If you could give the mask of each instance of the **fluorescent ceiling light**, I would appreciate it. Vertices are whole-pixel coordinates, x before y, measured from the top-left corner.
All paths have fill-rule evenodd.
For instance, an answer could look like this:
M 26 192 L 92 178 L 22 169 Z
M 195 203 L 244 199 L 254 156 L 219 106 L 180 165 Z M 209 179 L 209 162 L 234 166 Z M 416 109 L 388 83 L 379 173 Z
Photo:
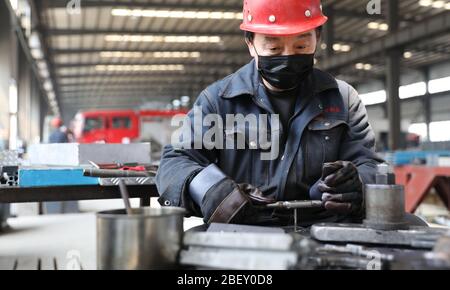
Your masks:
M 375 30 L 387 31 L 389 28 L 388 24 L 385 23 L 371 22 L 366 26 L 370 29 Z
M 110 13 L 114 16 L 137 17 L 144 17 L 167 18 L 176 18 L 199 19 L 232 19 L 243 20 L 243 12 L 212 11 L 199 11 L 177 10 L 165 10 L 143 9 L 112 9 Z
M 139 58 L 143 57 L 144 53 L 142 52 L 136 52 L 118 51 L 102 51 L 101 53 L 100 51 L 100 56 L 106 58 Z
M 18 0 L 9 0 L 11 6 L 14 11 L 16 11 L 18 8 Z
M 403 57 L 407 59 L 412 57 L 412 52 L 408 51 L 406 51 L 405 53 L 404 51 Z
M 174 36 L 168 35 L 170 36 L 154 35 L 131 35 L 127 34 L 121 35 L 111 34 L 113 35 L 106 35 L 105 38 L 106 41 L 115 42 L 155 42 L 178 43 L 219 43 L 222 39 L 218 36 Z
M 431 0 L 420 0 L 419 3 L 420 6 L 428 7 L 428 6 L 432 5 L 433 1 Z
M 32 48 L 30 51 L 31 54 L 34 59 L 43 59 L 44 55 L 41 49 L 39 48 Z
M 370 64 L 364 64 L 364 70 L 371 70 L 372 69 L 372 65 Z
M 438 0 L 440 1 L 435 1 L 432 3 L 432 7 L 435 8 L 442 8 L 444 7 L 446 3 L 444 1 Z
M 450 10 L 450 3 L 446 3 L 446 1 L 439 0 L 435 1 L 431 0 L 420 0 L 419 3 L 420 6 L 426 7 L 430 7 L 431 6 L 433 8 L 440 9 L 444 8 L 448 10 Z
M 333 50 L 336 51 L 347 52 L 351 50 L 351 46 L 347 44 L 346 44 L 337 43 L 333 44 Z
M 372 105 L 386 102 L 387 97 L 386 96 L 386 92 L 385 90 L 381 90 L 379 91 L 372 92 L 370 93 L 362 94 L 359 96 L 364 104 L 367 105 Z
M 48 99 L 51 100 L 56 100 L 55 93 L 53 92 L 48 92 L 47 95 Z
M 147 57 L 162 58 L 196 58 L 200 57 L 200 52 L 175 51 L 166 51 L 150 52 L 146 53 L 142 52 L 137 52 L 117 51 L 102 51 L 99 56 L 106 58 L 143 58 Z
M 358 63 L 356 65 L 355 63 L 355 68 L 359 70 L 371 70 L 373 66 L 371 65 L 373 64 Z
M 350 51 L 351 50 L 351 46 L 349 45 L 341 45 L 341 51 L 346 52 Z
M 98 71 L 179 71 L 184 70 L 184 65 L 177 64 L 175 65 L 166 65 L 163 64 L 159 65 L 98 65 L 94 67 Z
M 190 52 L 182 51 L 166 52 L 163 51 L 159 52 L 153 52 L 151 55 L 156 58 L 196 58 L 200 57 L 200 52 Z
M 53 90 L 53 86 L 51 81 L 50 80 L 46 80 L 43 85 L 44 89 L 44 90 L 48 91 L 52 91 Z

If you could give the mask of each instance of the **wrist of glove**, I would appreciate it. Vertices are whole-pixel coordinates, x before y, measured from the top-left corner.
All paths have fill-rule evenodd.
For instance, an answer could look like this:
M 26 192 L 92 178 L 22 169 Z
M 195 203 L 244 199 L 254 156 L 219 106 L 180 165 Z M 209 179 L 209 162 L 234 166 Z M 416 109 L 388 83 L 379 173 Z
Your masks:
M 336 214 L 340 214 L 344 215 L 349 214 L 356 215 L 360 215 L 362 211 L 363 198 L 362 191 L 363 184 L 360 180 L 358 171 L 356 167 L 352 162 L 346 161 L 337 161 L 330 163 L 325 163 L 323 166 L 321 179 L 312 186 L 310 190 L 310 196 L 314 199 L 321 199 L 325 209 Z
M 272 198 L 266 198 L 259 189 L 249 184 L 238 184 L 230 179 L 225 179 L 214 186 L 207 192 L 202 202 L 201 210 L 206 223 L 210 223 L 214 222 L 221 223 L 238 223 L 243 221 L 247 216 L 246 212 L 253 212 L 252 209 L 256 206 L 274 202 Z

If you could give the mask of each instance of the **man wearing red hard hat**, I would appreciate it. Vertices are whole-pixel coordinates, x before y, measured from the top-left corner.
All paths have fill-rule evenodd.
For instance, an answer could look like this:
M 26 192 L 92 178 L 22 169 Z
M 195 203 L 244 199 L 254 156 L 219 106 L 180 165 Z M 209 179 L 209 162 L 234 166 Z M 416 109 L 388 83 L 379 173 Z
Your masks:
M 54 117 L 51 121 L 51 126 L 53 127 L 53 131 L 51 133 L 49 137 L 49 143 L 67 143 L 69 142 L 67 134 L 67 130 L 64 126 L 64 124 L 61 118 L 59 117 Z
M 245 147 L 229 148 L 198 146 L 189 138 L 181 140 L 185 147 L 174 144 L 165 147 L 157 177 L 157 185 L 161 196 L 159 200 L 162 205 L 184 206 L 190 215 L 203 217 L 205 222 L 235 223 L 265 225 L 291 225 L 294 220 L 292 211 L 272 208 L 265 205 L 278 201 L 309 200 L 321 200 L 322 207 L 301 210 L 298 219 L 306 226 L 319 222 L 360 221 L 363 211 L 362 186 L 366 183 L 373 183 L 377 166 L 381 161 L 374 152 L 375 137 L 368 121 L 366 110 L 354 88 L 326 73 L 314 68 L 314 57 L 320 38 L 321 27 L 328 19 L 323 14 L 319 0 L 244 0 L 243 22 L 240 27 L 245 33 L 245 40 L 254 59 L 236 72 L 206 88 L 199 96 L 193 110 L 187 115 L 191 123 L 190 131 L 196 137 L 196 110 L 205 115 L 216 115 L 218 121 L 227 119 L 231 115 L 249 116 L 246 123 L 228 123 L 216 131 L 214 142 L 236 138 L 245 137 Z M 203 139 L 208 136 L 212 123 L 204 121 L 200 126 Z M 260 158 L 269 151 L 277 153 L 269 159 Z M 270 120 L 268 125 L 262 123 L 266 114 Z M 261 136 L 271 140 L 267 145 Z M 256 125 L 249 120 L 258 120 Z

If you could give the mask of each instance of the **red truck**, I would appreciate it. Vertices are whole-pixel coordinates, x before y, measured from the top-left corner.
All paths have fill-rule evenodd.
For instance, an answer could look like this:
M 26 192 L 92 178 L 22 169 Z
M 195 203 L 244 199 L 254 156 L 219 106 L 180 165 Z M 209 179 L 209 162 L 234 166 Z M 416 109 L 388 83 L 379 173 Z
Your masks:
M 81 111 L 75 117 L 73 125 L 74 136 L 77 142 L 82 143 L 93 143 L 97 142 L 114 143 L 127 143 L 134 142 L 151 141 L 159 143 L 163 145 L 170 142 L 170 134 L 175 128 L 170 127 L 170 122 L 172 117 L 178 114 L 186 114 L 187 110 L 144 110 L 140 111 L 128 110 L 93 110 L 91 111 Z

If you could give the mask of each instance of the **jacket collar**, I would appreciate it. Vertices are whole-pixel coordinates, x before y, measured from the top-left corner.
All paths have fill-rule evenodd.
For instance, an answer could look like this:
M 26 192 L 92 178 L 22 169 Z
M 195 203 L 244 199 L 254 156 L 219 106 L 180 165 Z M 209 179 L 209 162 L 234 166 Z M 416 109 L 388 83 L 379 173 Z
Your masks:
M 247 64 L 225 79 L 221 89 L 219 93 L 224 98 L 233 98 L 242 95 L 255 95 L 259 84 L 261 81 L 260 76 L 256 68 L 254 59 Z M 338 89 L 338 85 L 334 77 L 327 73 L 315 68 L 314 67 L 313 74 L 315 81 L 315 87 L 314 92 L 317 94 L 330 89 Z

